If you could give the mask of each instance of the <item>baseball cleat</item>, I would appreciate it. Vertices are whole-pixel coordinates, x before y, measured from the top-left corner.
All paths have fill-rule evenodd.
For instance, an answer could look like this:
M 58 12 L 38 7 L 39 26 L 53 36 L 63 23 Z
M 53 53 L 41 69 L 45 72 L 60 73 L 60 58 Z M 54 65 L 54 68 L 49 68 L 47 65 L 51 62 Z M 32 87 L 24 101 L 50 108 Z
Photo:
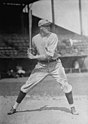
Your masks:
M 16 108 L 15 110 L 12 106 L 11 110 L 6 114 L 10 115 L 16 113 Z
M 71 113 L 74 115 L 78 115 L 80 114 L 76 111 L 75 107 L 71 107 Z

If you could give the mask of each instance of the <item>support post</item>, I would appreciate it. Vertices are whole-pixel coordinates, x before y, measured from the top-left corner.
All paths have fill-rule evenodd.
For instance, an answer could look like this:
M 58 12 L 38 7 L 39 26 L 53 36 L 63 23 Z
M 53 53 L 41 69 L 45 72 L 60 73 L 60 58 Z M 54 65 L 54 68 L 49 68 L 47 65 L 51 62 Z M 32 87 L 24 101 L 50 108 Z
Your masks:
M 83 35 L 83 31 L 82 22 L 82 9 L 81 0 L 79 0 L 79 12 L 80 24 L 80 31 L 81 35 Z

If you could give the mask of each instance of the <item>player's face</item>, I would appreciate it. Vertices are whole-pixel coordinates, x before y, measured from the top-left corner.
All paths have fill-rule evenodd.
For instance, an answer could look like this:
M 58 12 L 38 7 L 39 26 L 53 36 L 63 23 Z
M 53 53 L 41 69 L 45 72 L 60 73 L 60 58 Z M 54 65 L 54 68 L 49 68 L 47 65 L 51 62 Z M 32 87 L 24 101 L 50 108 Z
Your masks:
M 50 32 L 50 26 L 41 26 L 40 28 L 40 32 L 47 34 Z

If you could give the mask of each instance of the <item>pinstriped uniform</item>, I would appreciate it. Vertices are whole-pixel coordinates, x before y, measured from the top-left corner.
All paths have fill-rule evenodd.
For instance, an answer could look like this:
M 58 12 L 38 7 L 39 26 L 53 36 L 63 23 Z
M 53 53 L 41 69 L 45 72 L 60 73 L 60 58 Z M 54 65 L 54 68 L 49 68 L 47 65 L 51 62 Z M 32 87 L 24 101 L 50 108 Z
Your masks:
M 57 60 L 56 61 L 45 63 L 38 62 L 35 67 L 30 76 L 26 82 L 21 88 L 21 92 L 22 90 L 25 94 L 26 93 L 29 91 L 30 91 L 31 88 L 36 85 L 41 81 L 48 75 L 50 75 L 60 84 L 61 88 L 64 91 L 62 92 L 69 93 L 71 90 L 72 92 L 72 86 L 69 84 L 66 76 L 65 71 L 60 60 L 61 59 L 57 59 L 58 55 L 56 53 L 57 46 L 58 42 L 58 38 L 56 34 L 52 33 L 51 33 L 47 36 L 42 37 L 40 34 L 38 34 L 35 36 L 34 36 L 32 40 L 34 48 L 36 48 L 37 52 L 37 54 L 42 55 L 51 56 L 53 60 Z

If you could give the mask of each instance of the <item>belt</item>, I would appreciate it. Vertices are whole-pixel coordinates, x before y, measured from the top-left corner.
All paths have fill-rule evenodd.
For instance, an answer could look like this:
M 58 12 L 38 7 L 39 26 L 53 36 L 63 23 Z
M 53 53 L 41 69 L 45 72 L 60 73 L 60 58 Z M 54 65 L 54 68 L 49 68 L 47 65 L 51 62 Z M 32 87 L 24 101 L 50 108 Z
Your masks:
M 51 59 L 47 60 L 49 59 L 45 60 L 40 60 L 39 62 L 43 64 L 47 64 L 48 63 L 57 61 L 59 58 L 55 59 Z

